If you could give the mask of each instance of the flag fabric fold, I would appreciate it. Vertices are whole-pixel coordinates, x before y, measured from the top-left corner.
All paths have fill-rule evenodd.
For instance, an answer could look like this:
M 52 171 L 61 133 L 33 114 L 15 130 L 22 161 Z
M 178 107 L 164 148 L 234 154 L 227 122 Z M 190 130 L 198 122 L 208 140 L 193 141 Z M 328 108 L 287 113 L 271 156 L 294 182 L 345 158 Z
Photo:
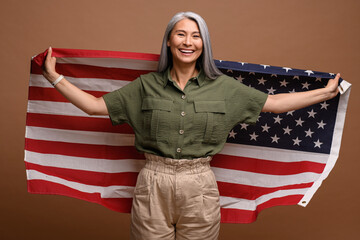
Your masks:
M 230 132 L 224 149 L 212 159 L 211 165 L 216 177 L 220 193 L 221 213 L 221 221 L 228 223 L 249 223 L 255 221 L 259 212 L 273 206 L 298 204 L 305 207 L 335 165 L 339 152 L 348 99 L 350 92 L 351 84 L 342 79 L 339 88 L 342 94 L 333 99 L 302 109 L 281 114 L 264 113 L 260 115 L 256 125 L 238 124 Z M 29 193 L 64 195 L 100 204 L 116 211 L 127 213 L 131 210 L 132 196 L 138 173 L 144 164 L 144 156 L 135 149 L 133 131 L 129 125 L 112 126 L 108 117 L 88 116 L 68 102 L 42 75 L 42 65 L 47 51 L 32 58 L 29 88 L 25 143 L 25 161 Z M 122 87 L 141 75 L 156 70 L 159 55 L 110 51 L 64 49 L 53 49 L 53 54 L 57 59 L 56 69 L 75 85 L 97 97 Z M 313 71 L 238 62 L 215 60 L 216 65 L 222 72 L 247 85 L 269 94 L 306 91 L 324 87 L 329 79 L 335 77 L 334 74 Z

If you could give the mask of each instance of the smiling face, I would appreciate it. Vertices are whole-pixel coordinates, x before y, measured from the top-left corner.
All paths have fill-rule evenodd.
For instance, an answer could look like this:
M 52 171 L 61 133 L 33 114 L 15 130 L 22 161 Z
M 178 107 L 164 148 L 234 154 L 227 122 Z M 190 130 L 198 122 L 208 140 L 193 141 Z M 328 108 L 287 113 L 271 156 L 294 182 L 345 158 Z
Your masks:
M 201 56 L 203 49 L 203 43 L 198 26 L 196 22 L 187 18 L 185 18 L 175 24 L 175 25 L 171 32 L 167 45 L 170 49 L 172 54 L 173 65 L 192 64 L 195 66 L 197 59 Z

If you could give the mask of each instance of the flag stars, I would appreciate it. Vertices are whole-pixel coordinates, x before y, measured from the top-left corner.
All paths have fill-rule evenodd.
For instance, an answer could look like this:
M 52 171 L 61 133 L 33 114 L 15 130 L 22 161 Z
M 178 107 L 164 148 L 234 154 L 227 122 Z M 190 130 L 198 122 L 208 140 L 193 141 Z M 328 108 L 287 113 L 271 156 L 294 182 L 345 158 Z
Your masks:
M 285 127 L 287 128 L 283 128 L 284 132 L 284 134 L 286 134 L 290 135 L 290 132 L 293 130 L 288 127 L 290 126 Z
M 322 103 L 320 103 L 321 107 L 321 109 L 323 109 L 327 110 L 327 107 L 330 105 L 326 103 L 326 101 Z
M 268 131 L 270 128 L 266 123 L 265 125 L 260 127 L 262 127 L 262 132 L 270 132 Z
M 281 120 L 284 119 L 279 117 L 281 116 L 277 115 L 277 117 L 274 117 L 274 121 L 275 119 L 274 123 L 278 123 L 281 124 Z
M 301 117 L 297 120 L 295 120 L 296 124 L 296 126 L 300 125 L 301 127 L 304 122 L 301 118 Z
M 318 126 L 318 130 L 320 128 L 324 129 L 324 126 L 327 124 L 323 122 L 323 120 L 320 121 L 322 122 L 317 122 Z
M 317 81 L 321 82 L 322 80 L 322 78 L 318 77 L 317 77 L 315 81 Z
M 232 130 L 231 130 L 229 134 L 229 137 L 227 138 L 234 138 L 235 140 L 235 136 L 237 133 Z
M 294 76 L 293 79 L 298 79 L 299 81 L 299 76 Z
M 265 82 L 268 81 L 263 78 L 263 77 L 260 79 L 258 79 L 258 83 L 259 81 L 258 85 L 263 84 L 261 85 L 265 85 Z
M 311 70 L 305 70 L 307 71 L 303 71 L 308 74 L 309 77 L 310 75 L 315 73 Z
M 278 140 L 281 138 L 277 137 L 276 133 L 272 138 L 271 136 L 272 142 L 273 144 L 274 142 L 278 143 Z
M 294 110 L 287 112 L 286 115 L 289 115 L 293 116 L 293 113 L 296 111 Z
M 286 73 L 290 70 L 292 70 L 292 68 L 284 67 L 282 68 L 287 71 L 286 72 Z
M 277 77 L 277 74 L 271 74 L 271 77 Z
M 302 89 L 307 88 L 305 89 L 309 89 L 309 86 L 312 85 L 307 82 L 303 83 L 302 84 Z
M 258 141 L 257 140 L 258 134 L 257 136 L 255 132 L 253 132 L 253 134 L 248 135 L 250 136 L 250 140 Z
M 296 92 L 294 88 L 293 90 L 289 91 L 289 93 L 295 93 Z
M 237 77 L 235 78 L 242 83 L 245 78 L 244 78 L 240 75 Z
M 240 123 L 241 129 L 243 129 L 247 130 L 247 127 L 250 125 L 245 123 Z
M 264 67 L 265 70 L 267 67 L 270 67 L 270 65 L 265 65 L 262 64 L 260 65 Z
M 315 132 L 312 132 L 310 128 L 306 131 L 305 130 L 306 136 L 304 137 L 308 137 L 312 138 L 312 134 Z
M 283 86 L 283 87 L 287 87 L 287 84 L 290 82 L 287 82 L 284 78 L 284 80 L 280 82 L 280 87 Z
M 227 69 L 227 72 L 233 73 L 233 70 L 231 69 Z
M 315 118 L 315 114 L 317 114 L 317 112 L 315 112 L 312 108 L 311 111 L 306 112 L 309 114 L 308 118 L 313 117 L 311 118 Z
M 268 93 L 269 94 L 274 95 L 276 90 L 275 88 L 274 90 L 272 86 L 270 89 L 267 89 Z
M 321 148 L 321 145 L 324 143 L 320 142 L 319 138 L 316 142 L 313 143 L 315 144 L 314 148 L 319 147 L 317 148 Z
M 297 137 L 296 139 L 292 139 L 294 143 L 293 142 L 294 147 L 296 145 L 300 146 L 300 142 L 303 140 L 301 140 Z

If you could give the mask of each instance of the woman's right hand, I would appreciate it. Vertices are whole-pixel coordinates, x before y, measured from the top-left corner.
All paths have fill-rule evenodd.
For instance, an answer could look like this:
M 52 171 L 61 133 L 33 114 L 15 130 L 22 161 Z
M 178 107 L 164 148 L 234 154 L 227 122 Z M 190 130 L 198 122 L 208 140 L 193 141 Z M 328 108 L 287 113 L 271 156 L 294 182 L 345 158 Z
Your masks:
M 55 68 L 56 62 L 56 58 L 52 56 L 52 49 L 53 48 L 49 47 L 48 52 L 46 56 L 45 61 L 43 67 L 43 76 L 51 83 L 55 81 L 55 80 L 61 75 L 57 73 Z

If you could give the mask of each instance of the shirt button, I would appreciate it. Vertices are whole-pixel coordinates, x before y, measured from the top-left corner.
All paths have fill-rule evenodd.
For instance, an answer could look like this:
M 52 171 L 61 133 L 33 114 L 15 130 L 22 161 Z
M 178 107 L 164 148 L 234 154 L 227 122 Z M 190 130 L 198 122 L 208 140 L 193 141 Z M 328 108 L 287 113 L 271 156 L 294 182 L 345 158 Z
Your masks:
M 181 116 L 185 116 L 186 114 L 183 110 L 181 113 Z
M 181 98 L 184 99 L 186 98 L 186 95 L 182 95 Z
M 184 130 L 179 130 L 179 134 L 182 134 L 180 135 L 184 134 Z
M 181 148 L 177 148 L 176 152 L 177 151 L 179 154 L 181 152 Z

